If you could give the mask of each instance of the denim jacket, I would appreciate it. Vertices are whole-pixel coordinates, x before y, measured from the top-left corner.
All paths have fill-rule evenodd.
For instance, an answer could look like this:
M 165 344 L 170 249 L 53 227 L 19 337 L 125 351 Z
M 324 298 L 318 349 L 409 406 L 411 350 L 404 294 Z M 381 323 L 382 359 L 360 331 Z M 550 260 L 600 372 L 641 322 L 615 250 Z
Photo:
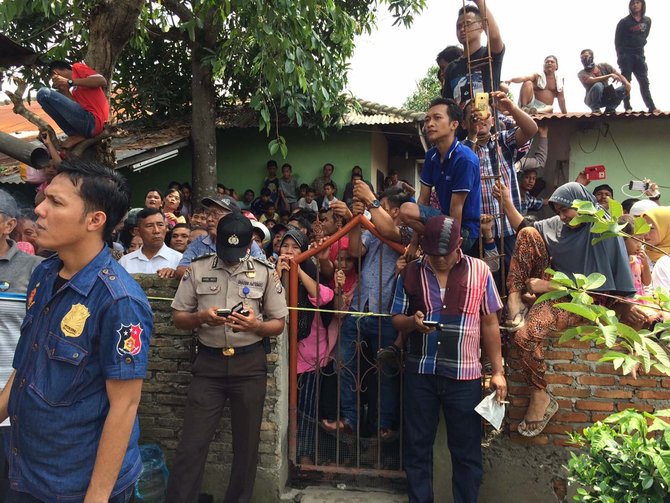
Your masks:
M 83 502 L 91 476 L 102 431 L 110 406 L 106 390 L 106 379 L 128 380 L 145 378 L 150 337 L 153 327 L 153 315 L 146 296 L 140 287 L 113 258 L 107 247 L 55 293 L 53 287 L 62 263 L 56 256 L 41 263 L 36 269 L 29 283 L 26 305 L 27 311 L 13 363 L 16 372 L 9 401 L 11 435 L 5 435 L 5 450 L 9 464 L 9 478 L 12 489 L 29 493 L 46 502 Z M 134 483 L 141 472 L 141 461 L 138 447 L 139 425 L 136 417 L 127 450 L 112 495 L 116 495 Z

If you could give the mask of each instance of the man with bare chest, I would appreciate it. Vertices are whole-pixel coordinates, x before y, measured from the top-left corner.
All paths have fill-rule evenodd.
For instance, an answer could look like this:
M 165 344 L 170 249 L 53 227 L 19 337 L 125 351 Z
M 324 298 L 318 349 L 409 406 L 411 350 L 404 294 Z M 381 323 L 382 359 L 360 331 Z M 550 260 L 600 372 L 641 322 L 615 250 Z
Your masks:
M 562 113 L 567 113 L 564 95 L 564 81 L 563 77 L 557 74 L 558 64 L 556 56 L 550 55 L 545 58 L 543 68 L 543 72 L 538 72 L 523 76 L 513 78 L 505 82 L 506 84 L 510 83 L 521 83 L 522 85 L 519 96 L 519 106 L 525 111 L 530 114 L 546 114 L 553 113 L 553 103 L 556 98 L 558 101 L 559 107 Z

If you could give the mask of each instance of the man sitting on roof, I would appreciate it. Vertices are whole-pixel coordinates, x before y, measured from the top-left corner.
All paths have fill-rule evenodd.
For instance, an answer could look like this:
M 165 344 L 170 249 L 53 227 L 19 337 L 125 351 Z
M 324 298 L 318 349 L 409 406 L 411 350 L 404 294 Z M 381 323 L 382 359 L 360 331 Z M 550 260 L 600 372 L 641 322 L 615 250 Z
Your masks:
M 106 79 L 82 62 L 71 65 L 63 61 L 53 61 L 49 66 L 49 74 L 55 89 L 44 87 L 37 92 L 37 100 L 44 110 L 69 137 L 61 144 L 62 148 L 71 148 L 85 139 L 99 135 L 102 131 L 109 116 L 109 104 L 104 90 L 107 85 Z
M 532 115 L 539 114 L 549 114 L 553 112 L 553 105 L 554 99 L 558 99 L 559 106 L 562 113 L 567 113 L 563 89 L 564 85 L 564 81 L 563 77 L 557 74 L 558 64 L 556 56 L 550 55 L 545 58 L 543 68 L 543 72 L 537 72 L 524 76 L 511 78 L 509 82 L 522 84 L 519 97 L 519 106 L 526 112 Z

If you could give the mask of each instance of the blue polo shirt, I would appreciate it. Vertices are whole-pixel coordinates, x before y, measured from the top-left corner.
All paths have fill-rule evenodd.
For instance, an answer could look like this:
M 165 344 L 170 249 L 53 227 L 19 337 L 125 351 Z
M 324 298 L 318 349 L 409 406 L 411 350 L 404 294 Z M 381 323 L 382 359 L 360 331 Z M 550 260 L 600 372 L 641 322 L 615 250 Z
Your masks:
M 146 296 L 140 287 L 113 258 L 108 248 L 104 247 L 98 255 L 55 293 L 54 286 L 62 262 L 55 256 L 41 263 L 36 269 L 29 283 L 26 304 L 27 309 L 13 363 L 16 373 L 9 401 L 9 416 L 11 420 L 11 434 L 4 437 L 6 454 L 9 462 L 9 478 L 12 489 L 28 493 L 46 502 L 82 502 L 90 481 L 102 431 L 110 406 L 106 390 L 106 381 L 112 379 L 128 380 L 145 378 L 150 337 L 153 327 L 153 315 Z M 139 426 L 137 416 L 112 497 L 136 482 L 142 467 L 138 445 Z
M 469 229 L 469 238 L 477 238 L 479 234 L 481 207 L 481 193 L 479 159 L 475 153 L 455 139 L 442 163 L 440 159 L 440 154 L 436 146 L 426 152 L 424 164 L 419 181 L 426 186 L 435 188 L 442 210 L 442 214 L 449 215 L 452 192 L 464 192 L 468 194 L 465 200 L 463 210 L 463 220 L 460 226 Z

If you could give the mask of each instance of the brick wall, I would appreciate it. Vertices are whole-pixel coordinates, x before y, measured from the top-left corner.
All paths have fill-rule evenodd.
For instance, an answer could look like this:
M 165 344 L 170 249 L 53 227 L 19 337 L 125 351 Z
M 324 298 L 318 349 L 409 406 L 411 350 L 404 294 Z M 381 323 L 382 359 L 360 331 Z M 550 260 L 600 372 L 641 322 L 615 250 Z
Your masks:
M 509 371 L 508 380 L 510 403 L 508 411 L 512 440 L 519 443 L 538 445 L 564 445 L 568 438 L 566 431 L 579 430 L 615 412 L 631 408 L 650 412 L 667 408 L 670 398 L 670 378 L 654 370 L 648 375 L 638 376 L 637 380 L 621 374 L 621 369 L 615 370 L 611 363 L 599 363 L 600 353 L 591 343 L 574 340 L 559 345 L 560 333 L 551 333 L 546 352 L 548 391 L 555 397 L 559 405 L 559 410 L 549 423 L 542 434 L 532 439 L 525 438 L 516 433 L 516 427 L 524 415 L 528 400 L 529 389 L 520 371 L 521 366 L 515 348 L 508 353 Z
M 141 432 L 141 443 L 157 443 L 163 448 L 170 469 L 181 434 L 185 403 L 191 376 L 189 345 L 192 332 L 173 328 L 170 301 L 150 300 L 154 314 L 154 333 L 151 340 L 147 378 L 144 383 L 139 413 Z M 282 359 L 287 344 L 284 338 L 278 338 L 273 341 L 273 352 L 268 355 L 268 386 L 261 432 L 260 457 L 254 501 L 276 501 L 285 484 L 286 476 L 286 429 L 278 426 L 287 423 L 287 381 L 284 370 L 276 363 Z M 229 468 L 232 457 L 230 416 L 227 408 L 210 447 L 203 487 L 203 491 L 217 496 L 217 501 L 222 498 L 227 485 Z M 173 298 L 178 284 L 177 280 L 163 280 L 151 275 L 136 275 L 135 277 L 149 297 Z

